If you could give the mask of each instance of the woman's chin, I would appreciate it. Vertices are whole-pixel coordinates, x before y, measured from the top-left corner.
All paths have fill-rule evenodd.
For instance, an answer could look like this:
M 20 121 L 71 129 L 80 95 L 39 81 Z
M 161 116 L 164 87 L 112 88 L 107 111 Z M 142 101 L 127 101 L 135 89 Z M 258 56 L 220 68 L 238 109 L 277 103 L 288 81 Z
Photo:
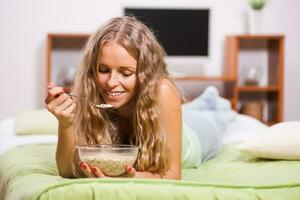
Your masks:
M 114 109 L 120 109 L 128 107 L 126 106 L 131 106 L 132 101 L 129 100 L 129 102 L 127 99 L 123 99 L 118 101 L 111 101 L 107 99 L 105 102 L 107 104 L 108 104 L 112 105 Z
M 106 104 L 112 105 L 114 109 L 118 109 L 123 106 L 122 105 L 122 104 L 114 102 L 106 102 Z
M 118 102 L 111 102 L 109 103 L 108 101 L 108 104 L 111 104 L 112 105 L 114 109 L 121 109 L 126 108 L 128 104 L 127 105 L 127 101 L 126 103 L 120 102 L 116 103 Z

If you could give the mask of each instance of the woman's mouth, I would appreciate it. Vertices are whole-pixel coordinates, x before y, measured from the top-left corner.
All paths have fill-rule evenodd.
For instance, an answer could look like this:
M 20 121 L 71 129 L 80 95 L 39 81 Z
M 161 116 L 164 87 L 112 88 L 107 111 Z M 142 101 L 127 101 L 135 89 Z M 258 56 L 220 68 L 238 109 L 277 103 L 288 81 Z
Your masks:
M 110 97 L 118 97 L 122 95 L 123 93 L 124 95 L 124 91 L 113 91 L 111 92 L 105 91 L 107 96 Z

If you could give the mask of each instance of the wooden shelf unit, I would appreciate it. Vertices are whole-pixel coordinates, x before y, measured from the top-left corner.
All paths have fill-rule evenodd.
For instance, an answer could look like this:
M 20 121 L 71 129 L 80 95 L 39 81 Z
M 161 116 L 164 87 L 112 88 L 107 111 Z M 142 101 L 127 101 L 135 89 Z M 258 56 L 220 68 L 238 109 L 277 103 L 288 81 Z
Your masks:
M 72 63 L 72 65 L 78 65 L 79 63 L 79 55 L 81 50 L 84 46 L 89 36 L 89 34 L 71 34 L 51 33 L 47 35 L 47 39 L 46 62 L 47 67 L 46 74 L 46 79 L 47 83 L 51 82 L 52 81 L 57 82 L 57 78 L 59 71 L 63 64 L 64 65 L 68 65 L 67 61 L 68 62 Z M 71 56 L 68 56 L 73 53 L 78 54 L 70 57 L 69 60 L 61 61 L 61 58 L 54 52 L 59 52 L 63 55 L 65 54 L 67 58 Z M 74 57 L 76 61 L 73 60 Z M 60 60 L 62 64 L 59 63 Z
M 225 66 L 231 69 L 232 76 L 234 77 L 233 106 L 237 111 L 239 111 L 250 102 L 256 102 L 262 104 L 263 117 L 262 121 L 269 125 L 283 121 L 283 116 L 284 90 L 283 86 L 284 82 L 284 35 L 234 35 L 226 37 L 226 41 L 225 43 L 226 49 Z M 245 84 L 245 78 L 242 73 L 246 66 L 250 66 L 252 65 L 261 67 L 263 72 L 257 85 L 253 86 L 249 86 Z

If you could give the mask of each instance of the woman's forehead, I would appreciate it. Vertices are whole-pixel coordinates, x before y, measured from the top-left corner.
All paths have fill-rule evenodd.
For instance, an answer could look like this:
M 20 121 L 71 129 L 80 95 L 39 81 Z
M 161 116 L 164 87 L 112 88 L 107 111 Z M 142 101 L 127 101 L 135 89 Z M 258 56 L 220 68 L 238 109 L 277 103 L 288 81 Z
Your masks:
M 99 63 L 105 65 L 109 67 L 117 66 L 128 67 L 132 67 L 136 68 L 137 66 L 137 60 L 121 45 L 115 42 L 107 42 L 101 47 L 100 52 L 99 59 Z

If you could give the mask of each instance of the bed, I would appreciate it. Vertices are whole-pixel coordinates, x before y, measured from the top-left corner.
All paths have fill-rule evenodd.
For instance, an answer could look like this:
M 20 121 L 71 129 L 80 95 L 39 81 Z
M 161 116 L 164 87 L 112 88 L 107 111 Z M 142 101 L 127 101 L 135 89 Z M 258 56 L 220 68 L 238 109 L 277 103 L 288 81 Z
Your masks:
M 182 180 L 162 180 L 119 178 L 95 179 L 97 178 L 67 179 L 59 177 L 55 162 L 55 144 L 58 137 L 54 134 L 50 135 L 44 134 L 16 135 L 16 119 L 13 117 L 2 120 L 0 124 L 0 199 L 7 200 L 29 199 L 33 200 L 40 199 L 97 199 L 101 200 L 108 199 L 112 200 L 133 199 L 212 199 L 216 200 L 235 199 L 257 199 L 261 200 L 276 199 L 300 199 L 300 161 L 263 159 L 244 154 L 237 148 L 240 142 L 263 131 L 266 127 L 254 120 L 239 114 L 236 119 L 227 127 L 223 137 L 224 145 L 218 155 L 214 158 L 202 163 L 198 168 L 182 169 Z

